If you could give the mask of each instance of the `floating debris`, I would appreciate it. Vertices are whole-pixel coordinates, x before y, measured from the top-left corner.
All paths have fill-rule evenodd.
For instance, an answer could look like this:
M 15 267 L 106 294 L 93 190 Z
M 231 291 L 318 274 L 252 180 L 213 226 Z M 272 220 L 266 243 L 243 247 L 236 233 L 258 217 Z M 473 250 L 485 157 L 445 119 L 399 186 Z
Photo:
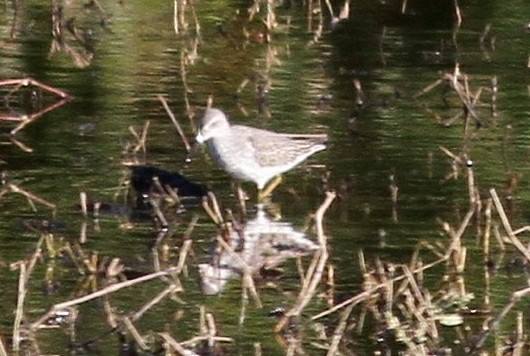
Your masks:
M 170 172 L 151 166 L 130 166 L 132 174 L 131 179 L 131 184 L 137 193 L 141 195 L 148 195 L 154 193 L 165 193 L 164 191 L 160 191 L 159 187 L 166 189 L 170 188 L 176 192 L 180 197 L 201 197 L 206 195 L 208 191 L 204 185 L 193 182 L 189 180 L 181 174 L 174 172 Z M 159 184 L 155 184 L 154 179 L 158 179 Z

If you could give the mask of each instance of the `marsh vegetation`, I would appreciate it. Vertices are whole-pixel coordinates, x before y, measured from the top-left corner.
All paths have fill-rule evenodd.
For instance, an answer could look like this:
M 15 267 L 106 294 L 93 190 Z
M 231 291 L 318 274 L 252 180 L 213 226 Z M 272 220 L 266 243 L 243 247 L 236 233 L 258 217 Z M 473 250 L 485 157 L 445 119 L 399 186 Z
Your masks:
M 286 355 L 391 354 L 523 354 L 528 351 L 526 306 L 528 298 L 528 210 L 530 205 L 528 153 L 529 39 L 526 5 L 515 2 L 402 1 L 294 0 L 134 2 L 93 0 L 80 2 L 5 0 L 0 13 L 1 179 L 0 208 L 0 355 L 77 354 Z M 257 205 L 255 185 L 235 181 L 193 143 L 199 117 L 209 105 L 222 108 L 234 122 L 279 132 L 328 134 L 328 148 L 287 174 L 265 207 Z

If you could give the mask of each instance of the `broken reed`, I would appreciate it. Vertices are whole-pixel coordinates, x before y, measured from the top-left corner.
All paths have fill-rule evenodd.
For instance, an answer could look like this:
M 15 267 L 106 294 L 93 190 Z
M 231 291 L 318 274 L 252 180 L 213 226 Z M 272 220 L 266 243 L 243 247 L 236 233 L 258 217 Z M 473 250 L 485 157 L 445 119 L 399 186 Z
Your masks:
M 474 177 L 473 162 L 469 159 L 452 154 L 449 150 L 442 148 L 445 153 L 455 161 L 457 166 L 464 167 L 466 171 L 469 201 L 468 211 L 458 227 L 454 229 L 448 221 L 441 224 L 449 239 L 444 251 L 426 242 L 421 242 L 409 265 L 395 265 L 375 260 L 373 269 L 367 266 L 363 252 L 359 254 L 360 267 L 364 280 L 363 287 L 364 291 L 312 317 L 311 320 L 316 320 L 335 312 L 342 311 L 329 342 L 328 356 L 336 353 L 341 341 L 349 337 L 344 332 L 356 324 L 356 330 L 360 333 L 367 313 L 394 335 L 405 347 L 409 354 L 425 355 L 441 351 L 445 346 L 440 344 L 438 326 L 442 323 L 463 323 L 464 319 L 459 315 L 448 315 L 440 314 L 440 303 L 446 303 L 452 300 L 464 300 L 468 297 L 465 285 L 465 278 L 467 249 L 463 243 L 462 237 L 472 224 L 483 224 L 484 230 L 477 229 L 484 241 L 484 260 L 490 260 L 490 237 L 493 224 L 491 214 L 494 206 L 510 243 L 530 262 L 530 255 L 516 235 L 530 230 L 527 226 L 514 231 L 511 226 L 495 189 L 489 191 L 491 199 L 487 199 L 484 210 L 480 199 L 479 188 Z M 510 301 L 500 313 L 488 323 L 488 327 L 467 338 L 458 341 L 465 346 L 466 352 L 473 352 L 482 348 L 487 337 L 498 329 L 501 321 L 520 299 L 530 292 L 528 287 L 514 293 Z M 423 284 L 423 273 L 436 265 L 446 265 L 446 272 L 442 280 L 446 281 L 441 290 L 429 291 Z M 426 247 L 439 258 L 433 262 L 426 264 L 419 258 L 420 246 Z M 489 278 L 488 267 L 484 264 L 486 289 L 484 306 L 489 309 Z M 514 347 L 521 349 L 524 334 L 520 322 Z M 354 305 L 362 304 L 360 316 L 350 320 Z M 504 244 L 498 244 L 501 250 L 505 249 Z
M 425 247 L 438 258 L 433 262 L 425 263 L 418 247 L 408 265 L 395 265 L 375 259 L 373 268 L 367 265 L 363 253 L 358 254 L 364 279 L 364 291 L 335 306 L 330 298 L 326 300 L 332 304 L 328 310 L 315 316 L 310 320 L 316 320 L 337 311 L 342 310 L 327 348 L 329 355 L 334 354 L 349 336 L 344 334 L 354 326 L 359 331 L 364 327 L 362 321 L 369 315 L 394 333 L 410 352 L 416 354 L 426 354 L 440 347 L 438 321 L 442 316 L 435 312 L 438 304 L 446 299 L 463 299 L 467 297 L 464 278 L 467 250 L 463 243 L 462 237 L 472 223 L 484 222 L 483 238 L 485 259 L 489 259 L 490 245 L 489 237 L 494 226 L 491 209 L 495 208 L 510 243 L 530 261 L 530 255 L 516 235 L 529 230 L 529 227 L 513 230 L 495 189 L 490 190 L 491 199 L 488 199 L 483 210 L 472 162 L 465 154 L 457 155 L 442 147 L 442 151 L 451 158 L 454 171 L 465 170 L 467 179 L 469 209 L 464 218 L 456 228 L 446 221 L 441 226 L 449 238 L 443 249 L 425 242 L 420 243 L 420 247 Z M 14 349 L 20 348 L 21 335 L 32 335 L 57 313 L 63 310 L 74 310 L 78 304 L 107 296 L 122 289 L 154 279 L 161 279 L 168 286 L 137 310 L 121 316 L 113 314 L 110 299 L 105 298 L 110 330 L 119 328 L 127 331 L 141 348 L 150 348 L 149 344 L 133 325 L 156 304 L 183 290 L 178 277 L 184 269 L 186 258 L 192 246 L 192 240 L 188 238 L 183 245 L 177 266 L 162 270 L 155 264 L 155 273 L 133 280 L 113 284 L 79 298 L 54 305 L 50 310 L 28 326 L 22 323 L 27 284 L 38 257 L 42 255 L 41 242 L 29 262 L 12 265 L 20 267 L 19 297 L 14 329 Z M 286 333 L 314 297 L 325 270 L 332 271 L 332 267 L 328 263 L 327 241 L 323 227 L 323 215 L 333 200 L 335 195 L 328 192 L 327 199 L 314 216 L 318 240 L 322 249 L 315 254 L 307 270 L 300 273 L 304 276 L 296 302 L 280 319 L 276 327 L 276 333 Z M 76 264 L 81 268 L 87 268 L 85 274 L 93 274 L 103 270 L 108 279 L 118 276 L 123 269 L 119 260 L 113 259 L 109 265 L 101 265 L 96 255 L 87 253 L 78 245 L 73 249 L 64 248 L 74 260 L 84 262 Z M 489 335 L 497 328 L 504 317 L 528 291 L 524 289 L 514 294 L 512 299 L 502 312 L 489 324 L 489 329 L 476 335 L 476 342 L 468 344 L 469 350 L 480 349 Z M 253 296 L 257 306 L 261 307 L 259 295 L 250 274 L 250 269 L 241 262 L 244 270 L 240 319 L 239 324 L 243 325 L 246 315 L 248 292 Z M 435 266 L 446 264 L 445 289 L 428 291 L 423 284 L 423 273 Z M 229 230 L 214 195 L 210 194 L 204 205 L 215 222 Z M 168 349 L 177 350 L 188 343 L 184 342 L 179 343 L 166 333 L 158 333 Z M 229 338 L 211 337 L 216 333 L 209 328 L 207 332 L 195 340 L 226 341 Z M 395 179 L 391 177 L 391 202 L 395 209 L 398 187 Z M 351 316 L 355 306 L 362 304 L 360 321 L 356 324 Z M 221 236 L 218 242 L 221 247 L 233 255 L 238 255 Z M 417 345 L 416 335 L 422 335 L 429 343 Z M 487 290 L 484 305 L 489 306 L 489 290 Z M 191 222 L 186 234 L 189 235 L 195 223 Z M 333 283 L 326 285 L 329 289 L 333 288 Z M 290 351 L 293 343 L 287 346 Z M 497 241 L 503 241 L 502 235 Z M 229 232 L 222 236 L 230 236 Z M 504 249 L 504 245 L 498 247 Z
M 463 243 L 462 237 L 473 221 L 473 217 L 483 214 L 485 222 L 483 235 L 488 254 L 490 249 L 489 238 L 493 224 L 490 210 L 494 207 L 510 243 L 530 262 L 530 255 L 517 236 L 530 228 L 513 229 L 495 190 L 489 190 L 490 197 L 483 212 L 477 183 L 474 175 L 473 162 L 464 155 L 457 155 L 442 147 L 442 150 L 455 162 L 452 166 L 461 167 L 466 171 L 469 207 L 466 215 L 456 228 L 446 221 L 441 224 L 449 239 L 444 248 L 422 244 L 439 258 L 432 263 L 424 263 L 425 256 L 420 257 L 419 248 L 415 253 L 409 265 L 395 265 L 375 259 L 374 267 L 368 267 L 361 251 L 359 259 L 364 278 L 364 291 L 312 318 L 315 320 L 339 310 L 342 312 L 329 343 L 328 354 L 334 354 L 346 337 L 345 333 L 354 323 L 351 318 L 354 306 L 362 304 L 362 314 L 368 314 L 395 333 L 412 354 L 425 354 L 440 346 L 437 327 L 440 315 L 434 312 L 438 303 L 446 298 L 467 298 L 464 278 L 467 250 Z M 157 272 L 140 278 L 113 284 L 79 298 L 54 305 L 40 318 L 28 325 L 22 324 L 27 286 L 31 273 L 43 252 L 40 246 L 48 238 L 41 238 L 33 255 L 28 261 L 12 265 L 20 268 L 19 295 L 13 332 L 14 350 L 20 349 L 21 336 L 34 333 L 59 311 L 75 308 L 78 304 L 106 296 L 125 288 L 154 279 L 160 279 L 168 286 L 146 303 L 137 311 L 133 311 L 124 316 L 113 315 L 111 304 L 106 307 L 110 331 L 118 327 L 127 330 L 141 348 L 148 348 L 149 344 L 133 325 L 153 306 L 178 292 L 184 292 L 177 276 L 182 273 L 187 254 L 191 248 L 192 240 L 188 238 L 180 255 L 178 265 L 162 271 L 155 265 Z M 284 333 L 295 318 L 299 317 L 309 302 L 313 299 L 326 268 L 330 269 L 328 262 L 327 242 L 322 223 L 324 213 L 334 198 L 334 193 L 328 193 L 327 199 L 314 216 L 318 240 L 322 249 L 315 254 L 309 267 L 305 271 L 297 301 L 285 314 L 277 325 L 276 331 Z M 76 260 L 82 260 L 88 274 L 103 270 L 106 277 L 113 277 L 121 273 L 121 264 L 115 258 L 106 266 L 101 266 L 96 257 L 85 252 L 78 245 L 70 254 Z M 469 350 L 480 349 L 487 338 L 522 296 L 528 293 L 527 288 L 515 293 L 509 304 L 490 323 L 488 329 L 476 335 L 477 342 L 469 343 Z M 446 265 L 446 289 L 430 292 L 423 284 L 423 273 L 433 267 L 442 264 Z M 249 290 L 260 308 L 260 299 L 249 272 L 243 272 L 241 325 L 245 319 L 247 294 Z M 208 209 L 218 224 L 223 224 L 224 219 L 214 195 L 209 195 Z M 183 346 L 185 342 L 178 343 L 166 333 L 159 333 L 160 337 L 169 349 L 176 350 Z M 227 341 L 226 338 L 211 337 L 216 333 L 209 328 L 199 340 Z M 418 345 L 410 331 L 429 340 L 428 344 Z M 232 254 L 237 255 L 221 237 L 218 243 Z M 360 322 L 355 326 L 359 330 L 364 327 Z M 397 184 L 392 179 L 392 184 L 397 191 Z M 456 271 L 458 278 L 451 277 Z M 106 297 L 105 303 L 111 303 Z M 365 320 L 366 315 L 359 319 Z
M 320 283 L 329 256 L 327 244 L 327 237 L 324 231 L 323 224 L 323 219 L 324 215 L 332 203 L 336 196 L 335 192 L 326 192 L 326 199 L 316 212 L 314 218 L 318 241 L 320 249 L 315 252 L 311 263 L 306 271 L 302 286 L 295 303 L 281 318 L 275 328 L 276 332 L 283 330 L 291 318 L 299 316 L 312 299 L 316 292 L 317 288 Z
M 11 114 L 4 114 L 0 115 L 0 121 L 11 121 L 18 122 L 18 125 L 9 133 L 13 136 L 28 125 L 41 117 L 45 114 L 67 103 L 73 99 L 68 93 L 59 89 L 36 80 L 29 77 L 28 78 L 16 79 L 9 79 L 0 81 L 0 87 L 13 87 L 9 93 L 5 95 L 3 99 L 8 107 L 10 98 L 22 88 L 35 88 L 49 94 L 54 95 L 59 99 L 55 102 L 44 107 L 41 96 L 39 104 L 39 110 L 29 115 L 23 115 L 19 114 L 15 115 Z
M 422 329 L 421 334 L 426 335 L 435 342 L 439 341 L 433 314 L 432 298 L 428 292 L 421 288 L 423 272 L 445 261 L 451 271 L 465 272 L 466 250 L 462 243 L 462 235 L 466 231 L 474 216 L 478 217 L 481 211 L 478 189 L 475 184 L 472 167 L 468 167 L 467 171 L 470 208 L 456 231 L 449 223 L 443 222 L 443 228 L 450 239 L 445 251 L 440 251 L 432 247 L 433 253 L 443 256 L 431 264 L 424 264 L 416 251 L 409 265 L 396 266 L 376 260 L 372 269 L 362 262 L 361 269 L 365 278 L 365 292 L 355 296 L 344 303 L 330 308 L 326 313 L 330 313 L 345 307 L 342 313 L 329 344 L 328 354 L 333 354 L 337 351 L 347 329 L 354 306 L 361 302 L 365 305 L 363 313 L 371 312 L 381 321 L 394 328 L 410 351 L 417 355 L 427 352 L 425 345 L 419 345 L 407 335 L 407 328 L 392 314 L 383 315 L 377 311 L 370 299 L 382 298 L 387 311 L 392 309 L 398 296 L 403 296 L 404 302 L 395 306 L 411 319 L 417 320 Z M 313 296 L 327 264 L 327 251 L 314 258 L 305 275 L 297 302 L 278 325 L 277 330 L 282 330 L 288 317 L 298 316 Z M 516 235 L 525 230 L 521 229 L 513 231 L 495 190 L 491 190 L 484 214 L 486 225 L 484 233 L 484 248 L 485 254 L 489 253 L 489 238 L 492 229 L 491 212 L 493 204 L 501 220 L 510 242 L 528 259 L 528 253 Z M 190 350 L 183 347 L 188 345 L 193 346 L 197 340 L 207 340 L 208 346 L 212 348 L 216 341 L 223 340 L 215 337 L 216 329 L 213 315 L 201 308 L 200 329 L 202 335 L 194 340 L 178 343 L 168 334 L 163 332 L 158 334 L 164 342 L 167 350 L 172 350 L 184 354 L 195 354 Z M 475 108 L 481 93 L 480 88 L 473 96 L 470 92 L 467 75 L 460 79 L 456 74 L 444 78 L 452 87 L 464 105 L 466 117 L 479 121 Z M 135 339 L 142 348 L 148 347 L 133 324 L 151 307 L 168 296 L 180 290 L 178 284 L 174 282 L 130 317 L 124 317 L 123 326 Z M 488 332 L 480 336 L 482 341 L 498 327 L 499 322 L 520 298 L 528 293 L 527 288 L 515 293 L 511 301 L 491 324 Z M 178 21 L 185 29 L 184 11 L 178 11 L 178 7 L 188 2 L 175 0 L 175 32 L 179 31 Z M 491 104 L 492 117 L 496 112 L 496 78 L 493 78 L 491 88 L 492 95 Z M 522 337 L 521 314 L 518 314 L 518 323 L 516 343 L 520 348 Z M 19 285 L 19 303 L 23 312 L 24 298 L 26 291 L 22 281 Z M 267 1 L 267 28 L 272 28 L 274 19 L 269 12 L 271 1 Z M 397 200 L 397 186 L 392 179 L 391 185 L 393 209 Z M 215 202 L 212 209 L 219 225 L 224 221 Z M 80 298 L 57 305 L 74 306 L 85 301 Z M 21 281 L 27 280 L 29 273 L 27 267 L 21 267 Z M 116 291 L 109 289 L 100 291 L 101 295 L 88 295 L 92 298 L 98 298 Z M 455 1 L 455 14 L 459 25 L 462 19 L 457 1 Z M 185 264 L 185 253 L 179 261 L 180 270 L 175 271 L 178 275 Z M 137 145 L 137 150 L 145 148 L 145 136 L 141 145 Z M 317 225 L 320 240 L 322 230 L 320 221 Z M 190 248 L 192 240 L 187 240 L 186 250 Z M 321 23 L 314 33 L 321 34 Z M 330 13 L 334 14 L 328 0 L 326 0 Z M 478 349 L 483 345 L 477 341 L 474 349 Z M 164 280 L 172 279 L 173 274 L 168 274 Z M 364 256 L 361 251 L 359 260 L 364 262 Z M 244 281 L 248 280 L 248 274 L 244 273 Z M 403 1 L 403 12 L 406 8 L 406 1 Z M 19 320 L 19 311 L 17 307 L 17 320 Z M 257 344 L 256 353 L 261 349 Z M 345 1 L 344 8 L 350 2 Z M 113 329 L 119 324 L 112 324 Z M 222 246 L 228 250 L 230 246 Z M 108 275 L 116 274 L 109 271 Z
M 422 105 L 427 111 L 433 114 L 438 122 L 446 126 L 450 125 L 457 119 L 464 116 L 464 138 L 469 138 L 469 133 L 470 123 L 474 122 L 477 127 L 483 127 L 486 121 L 479 115 L 481 93 L 485 90 L 489 90 L 491 94 L 489 104 L 491 116 L 494 120 L 497 116 L 497 108 L 496 103 L 498 90 L 497 79 L 496 75 L 491 78 L 488 86 L 479 86 L 475 92 L 472 92 L 470 88 L 470 76 L 461 72 L 459 63 L 456 62 L 452 72 L 445 72 L 441 74 L 441 77 L 414 94 L 412 98 L 417 99 L 433 90 L 440 85 L 444 85 L 450 88 L 456 94 L 462 106 L 462 110 L 457 112 L 453 117 L 447 119 L 443 118 L 436 112 L 425 105 Z
M 108 264 L 100 263 L 96 254 L 86 253 L 79 244 L 73 250 L 68 244 L 55 247 L 59 250 L 68 250 L 70 258 L 79 266 L 85 266 L 86 270 L 81 273 L 92 278 L 101 275 L 107 277 L 107 285 L 100 289 L 89 293 L 81 297 L 56 304 L 31 323 L 25 315 L 24 305 L 28 282 L 35 267 L 46 252 L 41 247 L 43 242 L 51 238 L 50 246 L 54 245 L 52 235 L 43 235 L 29 260 L 13 264 L 13 268 L 20 268 L 18 303 L 13 334 L 13 351 L 20 351 L 21 341 L 32 343 L 38 349 L 37 338 L 27 336 L 33 335 L 41 329 L 47 327 L 50 320 L 58 320 L 67 314 L 66 323 L 74 326 L 78 305 L 96 299 L 102 299 L 109 327 L 108 332 L 116 330 L 124 331 L 134 339 L 137 346 L 144 350 L 149 350 L 151 345 L 135 326 L 139 319 L 155 305 L 173 295 L 184 291 L 179 279 L 192 244 L 192 239 L 187 239 L 183 245 L 177 265 L 136 278 L 119 282 L 124 278 L 116 278 L 123 273 L 123 265 L 116 257 Z M 318 252 L 307 271 L 303 289 L 299 296 L 298 301 L 287 314 L 290 317 L 299 315 L 312 298 L 319 284 L 325 268 L 327 259 L 326 239 L 323 227 L 323 215 L 335 197 L 335 193 L 328 193 L 326 200 L 314 215 L 318 239 L 323 248 Z M 146 283 L 155 279 L 159 280 L 168 285 L 138 310 L 119 315 L 115 313 L 110 296 L 119 291 L 141 283 Z M 194 355 L 192 348 L 205 340 L 211 349 L 219 342 L 231 341 L 230 338 L 218 337 L 212 313 L 204 313 L 204 307 L 201 307 L 201 326 L 201 334 L 187 341 L 178 342 L 167 333 L 157 333 L 168 351 L 171 350 Z M 242 278 L 244 284 L 243 293 L 250 289 L 258 307 L 262 306 L 250 272 L 248 267 Z M 220 237 L 218 243 L 237 258 L 237 253 Z M 213 206 L 211 210 L 220 215 L 220 211 L 214 196 L 210 196 Z M 244 319 L 245 308 L 241 309 L 241 323 Z M 194 225 L 193 221 L 186 234 L 189 234 Z M 81 194 L 81 200 L 86 202 L 85 194 Z M 82 210 L 87 211 L 86 204 L 82 204 Z M 52 256 L 59 256 L 56 251 Z M 239 261 L 244 268 L 244 263 Z M 218 220 L 223 221 L 221 216 Z
M 183 243 L 176 266 L 161 270 L 156 266 L 160 266 L 156 258 L 154 268 L 156 272 L 130 280 L 119 282 L 117 278 L 123 271 L 123 267 L 118 258 L 113 258 L 107 265 L 104 258 L 99 261 L 97 254 L 85 252 L 80 244 L 75 244 L 73 249 L 69 242 L 56 242 L 52 234 L 42 234 L 34 253 L 26 260 L 20 261 L 12 264 L 12 269 L 20 269 L 17 309 L 15 313 L 15 320 L 13 330 L 13 344 L 12 348 L 14 352 L 20 352 L 22 342 L 34 345 L 38 350 L 37 339 L 33 336 L 40 328 L 47 327 L 52 320 L 66 320 L 65 322 L 74 325 L 77 314 L 76 306 L 97 298 L 103 298 L 109 326 L 109 332 L 118 328 L 125 330 L 134 338 L 137 345 L 144 350 L 148 349 L 147 343 L 136 329 L 133 323 L 137 321 L 150 309 L 155 305 L 178 292 L 182 293 L 183 289 L 178 277 L 184 270 L 187 257 L 192 245 L 192 240 L 188 238 Z M 25 300 L 28 293 L 28 282 L 35 267 L 46 255 L 52 260 L 63 253 L 67 251 L 67 255 L 78 268 L 81 275 L 88 276 L 89 280 L 99 275 L 106 276 L 108 285 L 100 290 L 90 292 L 84 296 L 54 305 L 36 321 L 22 323 L 26 318 L 24 308 Z M 119 316 L 114 314 L 108 295 L 140 283 L 144 283 L 154 279 L 159 279 L 169 285 L 145 304 L 136 312 L 132 312 L 127 316 Z M 9 183 L 4 193 L 10 191 L 23 194 L 31 202 L 35 201 L 46 205 L 55 208 L 55 205 L 44 200 Z M 86 193 L 81 193 L 80 197 L 82 214 L 86 217 L 88 213 Z M 184 236 L 189 236 L 196 221 L 194 217 Z M 98 217 L 97 207 L 98 203 L 94 203 L 93 218 L 96 222 Z M 217 338 L 221 341 L 229 341 L 229 338 Z M 80 243 L 86 242 L 86 236 L 81 238 Z M 41 248 L 44 241 L 46 245 L 46 249 Z M 212 333 L 207 337 L 212 341 Z M 91 285 L 85 282 L 85 286 Z
M 44 252 L 41 246 L 49 235 L 42 235 L 33 254 L 26 260 L 12 264 L 12 268 L 20 269 L 18 299 L 13 330 L 13 344 L 12 348 L 15 353 L 20 351 L 22 342 L 36 343 L 37 339 L 32 337 L 39 329 L 48 327 L 50 320 L 59 319 L 59 315 L 70 315 L 71 317 L 67 322 L 71 324 L 75 323 L 76 307 L 80 304 L 99 298 L 104 300 L 107 315 L 106 319 L 109 323 L 109 332 L 118 329 L 127 330 L 129 335 L 133 336 L 137 345 L 144 350 L 150 349 L 146 340 L 138 331 L 134 325 L 143 315 L 155 305 L 179 292 L 184 292 L 178 277 L 182 272 L 185 261 L 191 248 L 191 240 L 188 239 L 181 251 L 176 267 L 172 267 L 133 279 L 120 282 L 115 281 L 99 290 L 87 294 L 81 297 L 53 305 L 47 312 L 32 322 L 21 322 L 27 319 L 24 308 L 25 298 L 28 293 L 28 282 L 34 269 L 43 256 Z M 140 283 L 145 283 L 154 279 L 159 279 L 168 286 L 146 303 L 136 312 L 131 312 L 126 315 L 116 315 L 108 297 L 112 294 Z M 123 267 L 118 259 L 114 259 L 105 268 L 104 274 L 110 283 L 112 277 L 122 273 Z M 90 262 L 86 261 L 87 270 L 82 274 L 90 276 L 102 270 L 96 261 Z M 231 341 L 231 338 L 219 338 L 209 330 L 208 335 L 201 338 L 219 341 Z M 78 246 L 75 250 L 79 253 L 72 255 L 76 260 L 83 259 L 89 255 Z M 168 336 L 160 335 L 164 340 L 168 341 Z M 198 341 L 194 339 L 187 341 L 192 344 Z

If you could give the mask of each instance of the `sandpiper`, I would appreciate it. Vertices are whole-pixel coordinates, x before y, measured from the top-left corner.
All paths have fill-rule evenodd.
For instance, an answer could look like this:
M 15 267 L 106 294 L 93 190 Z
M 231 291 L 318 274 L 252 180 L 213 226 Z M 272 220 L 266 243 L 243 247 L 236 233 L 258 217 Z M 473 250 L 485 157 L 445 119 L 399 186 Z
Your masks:
M 311 155 L 326 148 L 325 143 L 327 139 L 326 135 L 294 135 L 275 132 L 242 125 L 230 125 L 226 116 L 220 109 L 208 108 L 201 120 L 198 134 L 195 140 L 199 143 L 205 142 L 213 159 L 227 172 L 234 177 L 241 180 L 254 182 L 259 190 L 258 201 L 268 196 L 281 180 L 277 179 L 264 190 L 265 186 L 272 178 L 277 177 L 299 164 Z

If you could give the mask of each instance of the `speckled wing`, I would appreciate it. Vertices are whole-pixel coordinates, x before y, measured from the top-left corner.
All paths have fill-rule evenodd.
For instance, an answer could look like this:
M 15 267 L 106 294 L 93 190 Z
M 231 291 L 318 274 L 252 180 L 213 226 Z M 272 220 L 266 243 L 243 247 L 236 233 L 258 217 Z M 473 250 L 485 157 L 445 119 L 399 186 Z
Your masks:
M 264 167 L 270 166 L 293 165 L 302 161 L 310 155 L 325 148 L 323 145 L 325 138 L 292 138 L 288 136 L 265 131 L 257 135 L 250 135 L 246 138 L 254 150 L 254 155 L 258 163 Z

